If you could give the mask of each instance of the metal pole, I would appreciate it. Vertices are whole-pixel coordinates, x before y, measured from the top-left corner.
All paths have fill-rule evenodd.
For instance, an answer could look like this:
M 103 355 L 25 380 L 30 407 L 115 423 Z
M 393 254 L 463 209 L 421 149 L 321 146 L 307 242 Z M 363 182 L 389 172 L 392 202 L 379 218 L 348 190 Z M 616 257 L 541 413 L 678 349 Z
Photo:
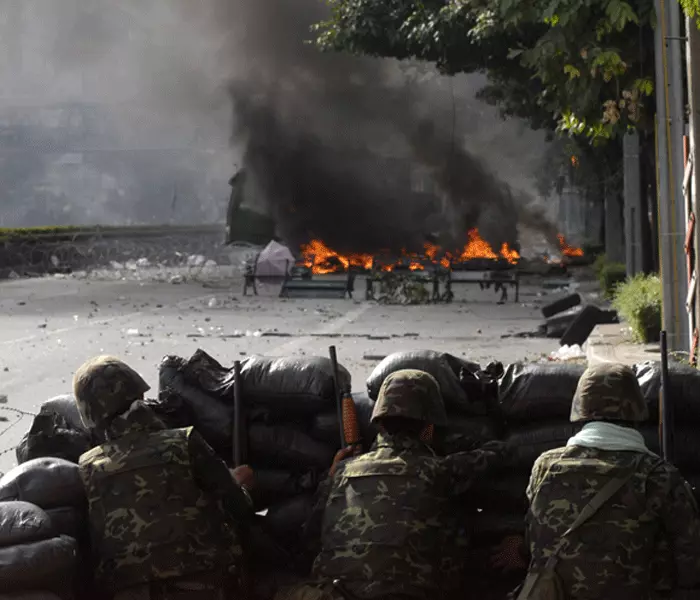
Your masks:
M 667 331 L 670 350 L 687 350 L 688 345 L 683 343 L 683 334 L 687 332 L 686 321 L 682 316 L 684 297 L 680 288 L 681 278 L 679 271 L 684 262 L 683 247 L 683 237 L 678 228 L 676 213 L 676 191 L 677 185 L 673 186 L 672 153 L 672 139 L 668 116 L 670 112 L 670 101 L 667 47 L 665 41 L 667 34 L 666 21 L 667 23 L 666 0 L 655 0 L 657 16 L 657 25 L 655 31 L 656 102 L 657 114 L 656 118 L 657 162 L 658 175 L 657 179 L 659 222 L 659 246 L 662 287 L 662 328 Z M 682 147 L 682 139 L 678 142 Z
M 241 376 L 241 361 L 234 361 L 234 400 L 233 445 L 233 456 L 234 466 L 239 468 L 243 463 L 242 439 L 243 425 L 243 409 L 242 405 L 243 401 L 242 395 Z
M 641 218 L 640 161 L 640 153 L 639 134 L 635 131 L 624 136 L 623 141 L 624 171 L 624 211 L 626 269 L 629 276 L 642 272 L 643 268 Z
M 692 170 L 690 182 L 690 211 L 699 217 L 698 212 L 697 192 L 700 188 L 697 145 L 700 140 L 700 94 L 700 32 L 694 20 L 686 16 L 686 28 L 687 44 L 686 49 L 687 67 L 688 102 L 690 107 L 689 154 L 689 160 L 692 164 Z M 700 283 L 696 278 L 694 303 L 693 301 L 694 321 L 696 328 L 700 323 Z M 695 251 L 695 268 L 697 273 L 698 258 L 700 254 L 700 223 L 696 222 L 692 243 Z
M 675 221 L 674 255 L 678 258 L 676 266 L 677 288 L 679 303 L 678 321 L 679 325 L 678 336 L 675 344 L 671 341 L 671 350 L 690 351 L 691 327 L 690 316 L 686 308 L 686 301 L 688 293 L 688 278 L 685 248 L 686 231 L 689 217 L 683 187 L 685 171 L 684 149 L 685 123 L 685 102 L 683 44 L 680 2 L 673 0 L 664 0 L 667 6 L 668 22 L 667 46 L 668 52 L 669 101 L 670 155 L 672 160 L 670 168 L 672 186 L 669 192 L 673 194 Z
M 665 460 L 671 463 L 674 461 L 674 445 L 675 419 L 673 401 L 671 395 L 668 365 L 667 333 L 662 330 L 660 339 L 661 353 L 661 409 L 662 453 Z

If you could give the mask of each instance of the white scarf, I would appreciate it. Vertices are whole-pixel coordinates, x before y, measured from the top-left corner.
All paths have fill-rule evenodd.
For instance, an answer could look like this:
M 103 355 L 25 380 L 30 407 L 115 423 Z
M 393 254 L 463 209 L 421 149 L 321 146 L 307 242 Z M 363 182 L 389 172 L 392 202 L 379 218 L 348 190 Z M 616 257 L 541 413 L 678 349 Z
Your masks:
M 658 457 L 648 449 L 641 433 L 633 429 L 606 422 L 592 422 L 584 425 L 581 431 L 567 441 L 567 446 L 579 446 L 607 451 L 629 451 L 648 454 L 654 457 Z

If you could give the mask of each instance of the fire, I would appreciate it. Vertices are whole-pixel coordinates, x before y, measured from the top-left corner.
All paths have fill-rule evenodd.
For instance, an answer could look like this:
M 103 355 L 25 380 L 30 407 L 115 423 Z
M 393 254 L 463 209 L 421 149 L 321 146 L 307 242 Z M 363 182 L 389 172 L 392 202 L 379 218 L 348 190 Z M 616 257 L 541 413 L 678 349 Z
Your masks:
M 321 240 L 314 239 L 307 244 L 301 245 L 301 251 L 304 266 L 311 268 L 313 273 L 318 274 L 326 274 L 338 271 L 338 262 L 343 266 L 343 270 L 347 270 L 350 266 L 371 269 L 373 264 L 374 259 L 372 255 L 368 254 L 357 254 L 341 255 L 327 247 Z
M 468 241 L 463 248 L 455 253 L 443 252 L 440 258 L 441 249 L 437 246 L 428 242 L 424 244 L 423 254 L 410 253 L 404 249 L 401 253 L 401 259 L 397 264 L 383 265 L 381 269 L 388 272 L 393 271 L 397 266 L 402 265 L 412 271 L 425 270 L 425 263 L 438 263 L 443 267 L 448 269 L 453 262 L 463 262 L 475 259 L 488 259 L 493 260 L 504 259 L 514 265 L 518 263 L 520 255 L 506 243 L 502 244 L 499 255 L 480 235 L 478 229 L 474 228 L 467 232 Z M 342 255 L 329 248 L 322 240 L 314 239 L 307 244 L 302 245 L 301 252 L 303 263 L 306 267 L 311 268 L 314 274 L 324 274 L 347 270 L 350 266 L 370 270 L 374 264 L 374 257 L 369 254 L 358 253 Z
M 585 254 L 582 249 L 568 245 L 563 234 L 558 234 L 558 238 L 562 254 L 569 257 L 581 257 Z

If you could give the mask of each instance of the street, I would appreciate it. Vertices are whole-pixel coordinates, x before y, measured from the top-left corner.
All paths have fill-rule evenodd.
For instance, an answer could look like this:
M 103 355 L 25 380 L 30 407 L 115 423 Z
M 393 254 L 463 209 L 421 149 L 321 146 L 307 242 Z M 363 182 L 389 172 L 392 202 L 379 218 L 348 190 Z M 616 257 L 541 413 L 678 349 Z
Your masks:
M 269 285 L 260 297 L 243 297 L 238 279 L 226 288 L 207 289 L 201 282 L 169 283 L 151 279 L 116 281 L 64 277 L 51 277 L 0 282 L 0 396 L 7 396 L 8 403 L 0 406 L 0 472 L 5 472 L 15 464 L 14 448 L 31 425 L 32 415 L 47 398 L 70 392 L 73 373 L 83 361 L 96 354 L 112 354 L 124 359 L 144 375 L 156 395 L 158 363 L 168 353 L 187 357 L 200 347 L 227 366 L 249 354 L 282 355 L 327 355 L 329 344 L 337 347 L 339 360 L 352 374 L 354 391 L 364 390 L 365 380 L 382 357 L 399 350 L 432 349 L 467 357 L 483 364 L 493 359 L 508 362 L 534 358 L 558 348 L 557 340 L 509 336 L 535 330 L 540 322 L 539 307 L 548 297 L 537 297 L 541 288 L 526 284 L 521 287 L 520 303 L 495 304 L 498 296 L 491 290 L 459 289 L 454 303 L 448 305 L 388 306 L 362 300 L 280 299 Z

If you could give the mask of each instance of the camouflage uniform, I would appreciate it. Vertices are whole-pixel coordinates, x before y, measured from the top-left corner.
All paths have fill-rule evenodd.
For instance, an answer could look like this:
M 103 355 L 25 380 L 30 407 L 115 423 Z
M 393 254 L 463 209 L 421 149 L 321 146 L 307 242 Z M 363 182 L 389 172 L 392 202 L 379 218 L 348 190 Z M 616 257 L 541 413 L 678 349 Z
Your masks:
M 340 465 L 332 480 L 327 480 L 327 500 L 321 528 L 321 550 L 314 564 L 313 573 L 319 585 L 315 591 L 308 586 L 297 589 L 290 595 L 299 600 L 321 593 L 338 597 L 331 584 L 339 579 L 347 595 L 360 598 L 416 597 L 420 598 L 435 597 L 443 592 L 443 552 L 454 533 L 450 500 L 468 489 L 475 478 L 502 460 L 503 443 L 493 443 L 479 450 L 454 454 L 446 458 L 437 457 L 429 446 L 416 437 L 406 434 L 391 435 L 383 432 L 379 434 L 370 452 Z M 438 426 L 444 425 L 447 420 L 438 384 L 430 374 L 414 370 L 403 370 L 390 374 L 383 384 L 372 417 L 373 422 L 386 417 L 403 417 Z
M 668 560 L 675 565 L 675 588 L 692 589 L 700 578 L 700 524 L 697 506 L 688 485 L 674 467 L 650 453 L 605 450 L 576 445 L 545 452 L 535 463 L 527 490 L 530 507 L 527 518 L 531 558 L 529 572 L 540 571 L 565 531 L 592 497 L 611 479 L 623 477 L 639 462 L 636 474 L 624 487 L 578 530 L 572 534 L 560 555 L 557 571 L 568 597 L 574 599 L 613 598 L 619 600 L 652 598 L 654 593 L 663 591 L 662 579 L 669 574 Z M 572 404 L 571 421 L 617 421 L 627 425 L 648 419 L 648 410 L 633 372 L 627 367 L 607 364 L 588 369 L 581 378 Z
M 116 359 L 101 356 L 88 362 L 76 374 L 74 384 L 76 398 L 83 420 L 106 442 L 81 455 L 80 472 L 87 491 L 97 582 L 103 592 L 125 598 L 188 597 L 216 598 L 235 585 L 241 563 L 242 550 L 236 525 L 251 516 L 251 503 L 245 491 L 234 482 L 226 466 L 192 428 L 167 429 L 141 400 L 148 386 L 138 374 Z

